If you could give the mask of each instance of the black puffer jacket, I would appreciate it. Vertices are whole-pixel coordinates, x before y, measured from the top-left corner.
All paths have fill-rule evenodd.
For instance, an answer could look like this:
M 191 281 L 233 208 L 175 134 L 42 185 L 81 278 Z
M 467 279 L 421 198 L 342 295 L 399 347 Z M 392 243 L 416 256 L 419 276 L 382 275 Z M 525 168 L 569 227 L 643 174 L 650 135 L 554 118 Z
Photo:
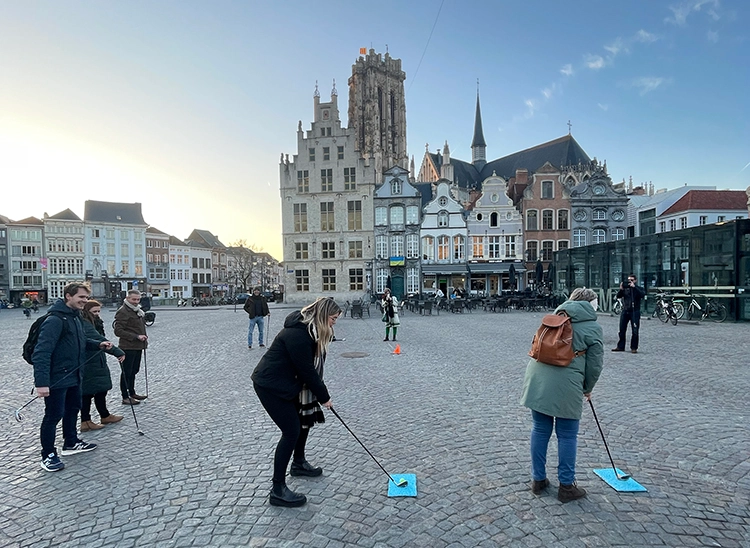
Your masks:
M 316 343 L 310 335 L 299 311 L 294 311 L 286 318 L 283 329 L 278 333 L 273 342 L 261 359 L 251 377 L 256 385 L 281 398 L 291 400 L 297 398 L 304 383 L 320 403 L 326 403 L 331 399 L 326 386 L 315 370 L 314 363 L 316 348 Z
M 106 351 L 96 350 L 98 351 L 87 350 L 86 358 L 87 360 L 84 369 L 82 387 L 82 394 L 87 395 L 93 395 L 102 392 L 106 392 L 112 389 L 111 373 L 107 363 L 105 352 L 113 355 L 117 357 L 124 355 L 124 351 L 114 345 L 110 350 Z M 83 317 L 81 322 L 86 336 L 89 339 L 101 342 L 107 341 L 104 331 L 104 326 L 102 320 L 97 318 L 96 324 L 92 324 Z

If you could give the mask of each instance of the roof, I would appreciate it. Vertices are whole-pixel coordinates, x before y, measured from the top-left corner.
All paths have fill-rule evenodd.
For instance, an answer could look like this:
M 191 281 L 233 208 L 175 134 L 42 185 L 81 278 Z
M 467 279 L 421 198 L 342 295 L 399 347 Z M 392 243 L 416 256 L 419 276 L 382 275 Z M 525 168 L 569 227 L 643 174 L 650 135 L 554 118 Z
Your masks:
M 425 183 L 411 183 L 419 192 L 421 196 L 421 208 L 423 209 L 432 199 L 432 183 L 429 182 Z
M 181 246 L 186 246 L 190 245 L 174 236 L 170 235 L 169 238 L 169 243 L 170 245 Z
M 209 247 L 226 247 L 220 240 L 209 231 L 206 230 L 194 229 L 190 235 L 189 235 L 188 239 L 192 240 L 196 240 L 200 241 L 204 243 Z
M 475 121 L 474 134 L 471 146 L 472 148 L 477 147 L 486 147 L 486 143 L 484 139 L 482 125 L 480 105 L 479 94 L 477 94 L 477 101 L 476 106 Z
M 43 221 L 35 217 L 32 216 L 18 221 L 11 221 L 6 224 L 15 225 L 43 225 Z
M 690 190 L 665 211 L 661 215 L 667 215 L 681 212 L 698 210 L 741 211 L 746 212 L 748 208 L 748 197 L 745 191 L 737 190 Z
M 154 234 L 167 236 L 167 234 L 152 226 L 148 226 L 146 230 L 146 233 L 150 234 Z
M 1 215 L 0 216 L 0 224 L 6 224 L 12 222 L 8 217 Z
M 68 208 L 61 212 L 51 216 L 47 217 L 47 219 L 60 220 L 65 220 L 82 221 L 82 219 L 75 214 L 72 210 Z
M 198 240 L 194 240 L 189 238 L 184 241 L 184 245 L 191 247 L 210 249 L 210 245 L 209 247 L 205 242 Z
M 88 200 L 85 203 L 84 219 L 86 222 L 101 223 L 141 225 L 147 225 L 143 218 L 140 203 L 119 203 Z

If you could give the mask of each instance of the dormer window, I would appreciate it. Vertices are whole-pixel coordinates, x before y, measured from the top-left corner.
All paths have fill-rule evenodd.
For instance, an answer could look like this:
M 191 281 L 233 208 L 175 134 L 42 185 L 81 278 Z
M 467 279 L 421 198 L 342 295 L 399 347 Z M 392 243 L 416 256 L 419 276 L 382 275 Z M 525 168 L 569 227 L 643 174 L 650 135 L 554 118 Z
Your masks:
M 394 195 L 400 195 L 402 192 L 402 185 L 400 180 L 398 179 L 394 179 L 391 183 L 391 194 Z

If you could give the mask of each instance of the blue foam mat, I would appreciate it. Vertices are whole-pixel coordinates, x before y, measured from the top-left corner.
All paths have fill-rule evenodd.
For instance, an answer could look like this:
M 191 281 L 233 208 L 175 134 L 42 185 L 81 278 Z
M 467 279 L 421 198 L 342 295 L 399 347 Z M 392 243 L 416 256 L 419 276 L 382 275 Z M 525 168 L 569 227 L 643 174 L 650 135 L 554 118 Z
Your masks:
M 621 480 L 617 478 L 613 469 L 611 468 L 606 468 L 604 469 L 593 469 L 594 473 L 597 475 L 609 485 L 617 491 L 622 492 L 647 492 L 647 489 L 632 478 L 625 480 Z M 626 473 L 617 468 L 617 473 L 622 476 Z
M 407 480 L 407 486 L 399 487 L 390 480 L 388 480 L 388 497 L 417 497 L 417 482 L 415 474 L 391 474 L 394 480 L 398 482 L 402 479 Z

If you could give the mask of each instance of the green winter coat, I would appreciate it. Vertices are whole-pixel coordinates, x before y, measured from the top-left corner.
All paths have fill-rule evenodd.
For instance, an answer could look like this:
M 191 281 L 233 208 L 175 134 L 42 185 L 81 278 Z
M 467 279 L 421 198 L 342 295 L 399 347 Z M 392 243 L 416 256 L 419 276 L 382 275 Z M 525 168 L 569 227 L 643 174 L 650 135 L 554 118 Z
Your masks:
M 84 395 L 93 395 L 102 392 L 106 392 L 112 389 L 112 383 L 110 370 L 108 366 L 105 352 L 113 355 L 117 357 L 124 355 L 124 351 L 114 345 L 111 350 L 105 351 L 99 350 L 93 351 L 87 349 L 86 356 L 87 361 L 83 369 L 83 378 L 81 392 Z M 93 324 L 82 318 L 81 323 L 84 329 L 84 333 L 87 339 L 91 339 L 100 343 L 108 340 L 103 334 L 103 324 L 100 325 L 102 333 L 99 332 Z
M 570 316 L 573 329 L 573 349 L 577 351 L 585 349 L 586 353 L 573 359 L 570 365 L 566 367 L 547 365 L 531 358 L 527 366 L 521 404 L 533 410 L 550 416 L 578 420 L 582 417 L 583 393 L 591 393 L 600 375 L 603 365 L 603 334 L 601 326 L 597 322 L 597 315 L 590 303 L 585 301 L 565 301 L 555 312 L 563 310 Z

